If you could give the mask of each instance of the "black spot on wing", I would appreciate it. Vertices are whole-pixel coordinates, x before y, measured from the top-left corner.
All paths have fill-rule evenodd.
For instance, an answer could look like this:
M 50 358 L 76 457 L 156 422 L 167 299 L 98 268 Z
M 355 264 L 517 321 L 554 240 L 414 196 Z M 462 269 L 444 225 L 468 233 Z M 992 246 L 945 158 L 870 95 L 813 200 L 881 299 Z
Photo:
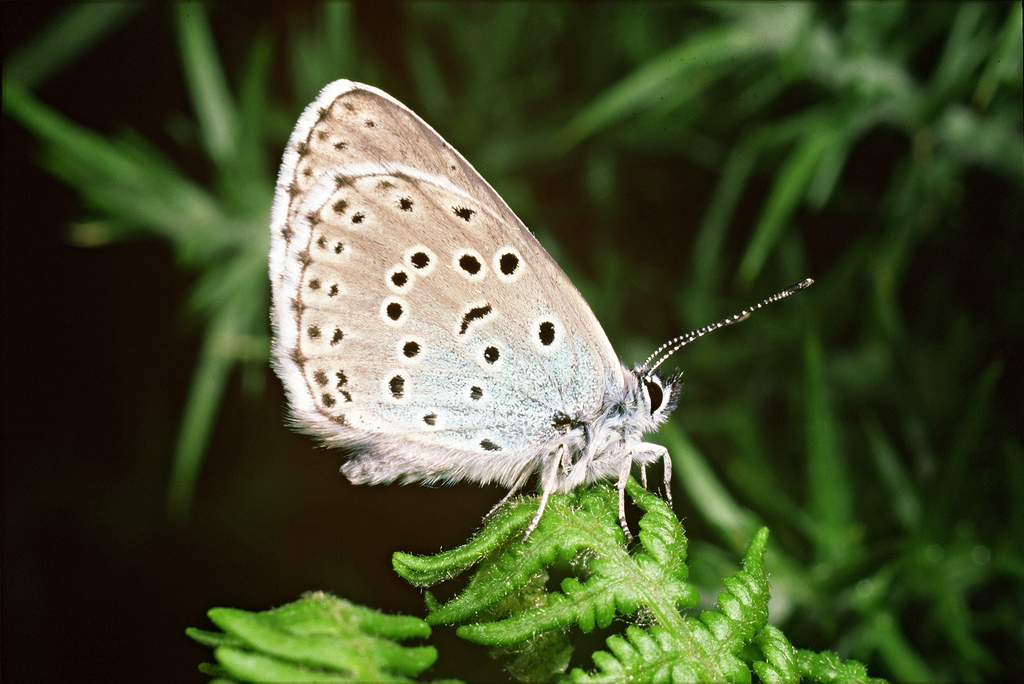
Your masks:
M 488 303 L 483 306 L 473 308 L 463 315 L 459 333 L 460 335 L 466 333 L 470 324 L 475 321 L 482 319 L 491 313 L 492 308 Z

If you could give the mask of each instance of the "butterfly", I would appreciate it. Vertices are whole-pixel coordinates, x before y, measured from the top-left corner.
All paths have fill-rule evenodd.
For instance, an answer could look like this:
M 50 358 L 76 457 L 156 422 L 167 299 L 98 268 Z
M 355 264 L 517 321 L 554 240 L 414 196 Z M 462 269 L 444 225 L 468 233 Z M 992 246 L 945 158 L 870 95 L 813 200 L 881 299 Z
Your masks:
M 285 150 L 272 206 L 269 267 L 272 290 L 273 365 L 286 390 L 292 425 L 350 453 L 342 471 L 354 483 L 499 483 L 513 496 L 537 473 L 541 495 L 537 512 L 524 535 L 535 530 L 550 495 L 612 478 L 618 483 L 620 524 L 629 538 L 624 512 L 624 489 L 633 464 L 663 463 L 668 484 L 672 465 L 666 448 L 642 439 L 667 419 L 680 397 L 680 373 L 661 374 L 657 367 L 678 348 L 716 328 L 741 320 L 754 310 L 811 284 L 808 279 L 741 313 L 666 343 L 644 363 L 630 368 L 620 362 L 596 317 L 564 272 L 494 190 L 455 149 L 406 106 L 374 87 L 340 79 L 328 85 L 301 115 Z

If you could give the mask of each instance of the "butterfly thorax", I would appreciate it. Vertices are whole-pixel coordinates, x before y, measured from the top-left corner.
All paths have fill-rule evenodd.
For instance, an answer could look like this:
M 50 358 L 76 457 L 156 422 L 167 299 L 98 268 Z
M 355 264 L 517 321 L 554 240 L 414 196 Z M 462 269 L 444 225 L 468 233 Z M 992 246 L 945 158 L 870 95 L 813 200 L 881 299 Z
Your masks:
M 577 487 L 620 476 L 634 462 L 644 466 L 663 457 L 664 447 L 645 442 L 642 437 L 665 421 L 677 403 L 680 385 L 678 373 L 667 377 L 638 368 L 631 369 L 623 366 L 623 384 L 606 388 L 605 398 L 599 412 L 589 420 L 558 413 L 552 423 L 564 431 L 548 445 L 540 461 L 541 477 L 545 480 L 545 471 L 556 469 L 556 475 L 547 475 L 555 480 L 554 491 L 567 492 Z

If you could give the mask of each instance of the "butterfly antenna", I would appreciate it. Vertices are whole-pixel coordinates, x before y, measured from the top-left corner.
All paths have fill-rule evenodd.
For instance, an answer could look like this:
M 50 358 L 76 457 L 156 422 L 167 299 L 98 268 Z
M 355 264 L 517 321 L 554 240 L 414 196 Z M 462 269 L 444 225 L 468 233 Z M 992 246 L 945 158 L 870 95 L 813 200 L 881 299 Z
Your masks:
M 814 281 L 808 278 L 771 296 L 761 302 L 734 315 L 671 340 L 660 346 L 640 367 L 645 370 L 652 360 L 661 355 L 657 361 L 649 370 L 653 371 L 678 350 L 690 343 L 710 332 L 743 320 L 757 310 L 767 305 L 789 296 L 810 286 Z

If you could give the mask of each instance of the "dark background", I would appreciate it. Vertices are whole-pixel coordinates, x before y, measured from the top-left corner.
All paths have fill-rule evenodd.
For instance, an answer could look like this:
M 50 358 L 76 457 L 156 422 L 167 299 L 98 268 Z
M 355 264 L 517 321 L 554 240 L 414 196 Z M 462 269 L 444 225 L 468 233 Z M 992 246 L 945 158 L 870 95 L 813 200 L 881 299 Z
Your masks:
M 196 276 L 179 268 L 170 245 L 147 238 L 93 249 L 72 245 L 66 228 L 87 215 L 76 192 L 38 166 L 40 144 L 17 121 L 3 117 L 3 209 L 0 284 L 2 327 L 2 669 L 6 681 L 204 681 L 195 666 L 211 658 L 209 650 L 184 636 L 186 626 L 211 628 L 204 612 L 215 605 L 261 610 L 293 600 L 306 590 L 322 589 L 387 611 L 423 615 L 423 595 L 391 571 L 392 552 L 431 553 L 463 543 L 503 492 L 494 487 L 353 487 L 338 472 L 343 456 L 283 427 L 284 399 L 280 384 L 267 369 L 262 393 L 244 392 L 240 374 L 231 375 L 187 521 L 169 521 L 165 502 L 174 444 L 201 339 L 203 321 L 185 305 Z M 970 312 L 967 335 L 980 350 L 971 378 L 993 359 L 1003 359 L 1003 372 L 991 401 L 1000 449 L 979 438 L 976 457 L 988 464 L 965 474 L 980 483 L 965 493 L 972 531 L 1009 566 L 1020 561 L 1020 543 L 991 530 L 1017 530 L 1019 509 L 1008 492 L 1021 465 L 1002 461 L 1020 453 L 1021 317 L 1005 311 L 1008 302 L 1021 305 L 1020 181 L 970 168 L 962 175 L 960 212 L 920 249 L 900 296 L 909 324 L 937 345 L 945 338 L 934 326 L 944 308 Z M 664 153 L 622 157 L 620 205 L 578 210 L 579 156 L 525 175 L 546 223 L 575 275 L 600 283 L 603 251 L 619 252 L 638 289 L 603 293 L 623 301 L 609 333 L 615 343 L 638 334 L 649 344 L 711 321 L 672 321 L 668 292 L 682 282 L 699 222 L 715 184 L 712 173 Z M 147 6 L 35 89 L 35 97 L 84 127 L 112 136 L 129 127 L 157 145 L 189 175 L 202 181 L 211 174 L 199 151 L 184 149 L 167 130 L 170 117 L 190 114 L 168 7 Z M 887 239 L 868 209 L 832 206 L 824 214 L 801 210 L 794 229 L 806 248 L 808 275 L 827 278 L 862 238 Z M 210 16 L 229 75 L 251 36 L 263 30 L 282 43 L 288 39 L 287 14 L 315 11 L 312 6 L 238 3 L 216 8 Z M 364 53 L 387 75 L 381 87 L 409 88 L 412 77 L 400 47 L 407 16 L 400 5 L 366 3 L 356 13 Z M 876 203 L 913 143 L 898 131 L 880 129 L 859 141 L 843 179 Z M 442 654 L 431 674 L 484 682 L 502 675 L 482 651 L 439 628 L 432 640 Z M 0 12 L 5 60 L 66 9 L 61 3 L 1 3 Z M 746 365 L 700 368 L 684 354 L 690 403 L 739 391 Z M 787 443 L 801 421 L 776 397 L 758 420 L 779 424 L 783 469 L 799 466 L 803 443 Z M 771 177 L 757 177 L 736 212 L 735 260 L 771 186 Z M 976 606 L 987 610 L 998 596 L 1016 611 L 1022 600 L 1019 566 L 990 580 Z M 901 615 L 925 661 L 941 641 L 912 631 L 935 616 L 922 601 Z M 769 280 L 712 307 L 722 317 L 790 283 Z M 1019 660 L 1020 635 L 1001 635 L 997 629 L 983 638 L 997 659 Z M 745 324 L 746 362 L 757 363 L 757 339 L 782 303 Z M 588 245 L 590 213 L 607 210 L 626 224 Z M 800 372 L 803 329 L 778 343 L 794 358 L 762 376 Z M 676 508 L 692 538 L 713 534 L 689 504 L 677 496 Z M 280 68 L 271 91 L 293 118 L 301 108 Z M 853 324 L 828 331 L 832 351 L 857 340 L 864 332 Z M 896 532 L 865 523 L 863 531 L 880 545 L 899 543 Z M 935 389 L 962 403 L 970 400 L 969 386 L 946 386 L 937 372 Z M 811 95 L 797 89 L 773 114 L 804 107 Z M 949 273 L 945 291 L 929 290 L 935 270 Z M 860 478 L 874 479 L 866 458 L 850 465 Z M 970 671 L 999 679 L 1002 666 L 991 663 Z M 461 150 L 447 121 L 428 121 Z M 708 436 L 700 444 L 711 454 L 722 441 Z M 827 306 L 811 290 L 805 307 Z M 685 398 L 677 418 L 687 430 L 687 403 Z M 935 666 L 945 678 L 966 671 Z M 916 58 L 928 72 L 929 51 Z M 278 156 L 283 138 L 267 152 Z M 641 308 L 628 303 L 649 296 Z

